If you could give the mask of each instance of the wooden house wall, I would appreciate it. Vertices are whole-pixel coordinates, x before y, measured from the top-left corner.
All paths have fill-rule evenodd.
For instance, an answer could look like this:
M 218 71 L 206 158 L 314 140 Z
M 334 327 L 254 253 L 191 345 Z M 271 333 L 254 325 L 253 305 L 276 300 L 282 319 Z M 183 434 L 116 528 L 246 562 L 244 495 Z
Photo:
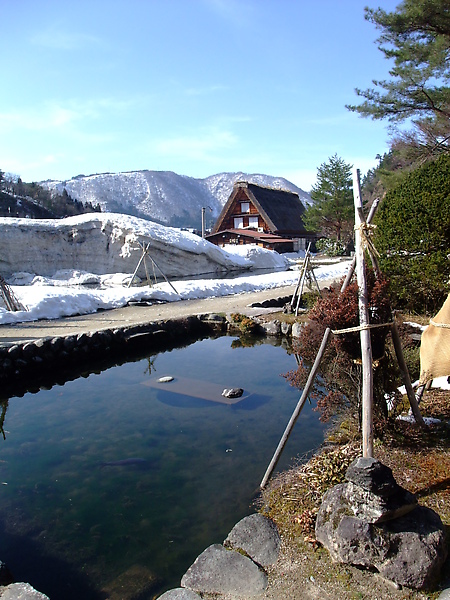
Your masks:
M 221 225 L 221 229 L 231 229 L 235 228 L 234 218 L 243 218 L 243 227 L 245 228 L 249 227 L 249 217 L 258 216 L 258 221 L 257 228 L 262 228 L 267 232 L 270 230 L 247 194 L 245 189 L 239 189 L 233 202 L 226 216 Z M 240 204 L 243 203 L 249 203 L 249 212 L 242 212 Z

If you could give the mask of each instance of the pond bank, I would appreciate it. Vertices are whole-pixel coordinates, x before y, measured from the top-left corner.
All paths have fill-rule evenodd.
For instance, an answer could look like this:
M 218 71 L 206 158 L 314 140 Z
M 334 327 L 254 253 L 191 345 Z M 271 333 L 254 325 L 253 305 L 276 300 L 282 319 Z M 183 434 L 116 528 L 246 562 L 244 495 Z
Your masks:
M 265 299 L 258 295 L 258 303 L 270 304 L 272 308 L 240 306 L 233 302 L 234 312 L 225 314 L 206 313 L 159 320 L 147 320 L 159 307 L 135 306 L 105 313 L 54 321 L 18 324 L 11 328 L 4 326 L 0 331 L 0 383 L 2 387 L 2 399 L 44 387 L 51 387 L 82 376 L 86 371 L 101 370 L 115 364 L 126 362 L 144 352 L 168 350 L 202 338 L 219 334 L 239 332 L 239 323 L 234 322 L 232 315 L 236 313 L 259 315 L 278 310 L 289 300 L 289 296 Z M 257 332 L 261 335 L 291 335 L 291 325 L 273 321 L 267 316 L 260 321 Z M 189 308 L 176 306 L 178 314 Z M 204 301 L 196 308 L 206 308 Z M 27 337 L 31 331 L 36 335 L 32 338 Z

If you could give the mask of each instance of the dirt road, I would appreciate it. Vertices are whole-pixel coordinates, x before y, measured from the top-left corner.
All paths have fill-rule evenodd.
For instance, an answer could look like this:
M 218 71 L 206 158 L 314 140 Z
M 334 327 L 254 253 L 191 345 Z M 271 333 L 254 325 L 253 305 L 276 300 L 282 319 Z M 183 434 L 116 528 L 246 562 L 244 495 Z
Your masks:
M 113 328 L 118 328 L 203 314 L 221 313 L 228 314 L 235 312 L 252 316 L 273 312 L 274 309 L 251 308 L 251 304 L 265 300 L 291 296 L 295 290 L 295 286 L 289 286 L 269 290 L 202 299 L 189 300 L 146 306 L 129 306 L 118 309 L 96 312 L 96 313 L 52 320 L 42 320 L 31 322 L 25 322 L 12 325 L 0 325 L 0 345 L 8 345 L 47 337 L 64 336 Z M 331 284 L 323 281 L 320 287 Z

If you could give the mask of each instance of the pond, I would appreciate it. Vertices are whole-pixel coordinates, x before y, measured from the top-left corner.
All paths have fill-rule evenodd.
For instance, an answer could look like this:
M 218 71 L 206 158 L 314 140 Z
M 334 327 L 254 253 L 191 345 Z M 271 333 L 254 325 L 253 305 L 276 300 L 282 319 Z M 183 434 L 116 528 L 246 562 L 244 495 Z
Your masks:
M 209 544 L 221 543 L 236 522 L 256 510 L 253 504 L 261 480 L 300 395 L 281 375 L 296 367 L 296 358 L 282 347 L 267 342 L 244 348 L 235 336 L 201 340 L 189 346 L 126 363 L 47 390 L 9 399 L 4 426 L 6 439 L 0 441 L 0 558 L 8 564 L 16 581 L 27 581 L 54 600 L 138 599 L 152 598 L 169 587 L 177 587 L 184 572 Z M 317 448 L 323 442 L 324 428 L 315 411 L 307 404 L 284 451 L 278 469 L 289 467 L 295 457 Z M 220 389 L 242 387 L 245 394 L 234 403 L 225 404 Z M 157 384 L 162 376 L 174 376 L 173 382 Z

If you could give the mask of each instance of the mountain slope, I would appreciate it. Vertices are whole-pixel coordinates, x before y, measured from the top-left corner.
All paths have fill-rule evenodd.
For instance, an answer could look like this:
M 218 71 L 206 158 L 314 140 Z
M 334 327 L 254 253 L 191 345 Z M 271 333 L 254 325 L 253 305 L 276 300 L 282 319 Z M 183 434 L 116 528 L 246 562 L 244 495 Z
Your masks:
M 202 179 L 198 179 L 181 175 L 168 171 L 150 171 L 146 170 L 120 173 L 105 173 L 86 176 L 80 175 L 66 181 L 51 181 L 40 182 L 43 186 L 61 193 L 65 189 L 75 200 L 100 204 L 102 211 L 127 214 L 151 220 L 169 226 L 201 229 L 201 208 L 206 208 L 206 221 L 208 227 L 215 221 L 228 198 L 236 181 L 244 180 L 269 187 L 297 192 L 304 203 L 311 203 L 311 198 L 307 193 L 285 179 L 260 174 L 230 173 L 221 173 Z

